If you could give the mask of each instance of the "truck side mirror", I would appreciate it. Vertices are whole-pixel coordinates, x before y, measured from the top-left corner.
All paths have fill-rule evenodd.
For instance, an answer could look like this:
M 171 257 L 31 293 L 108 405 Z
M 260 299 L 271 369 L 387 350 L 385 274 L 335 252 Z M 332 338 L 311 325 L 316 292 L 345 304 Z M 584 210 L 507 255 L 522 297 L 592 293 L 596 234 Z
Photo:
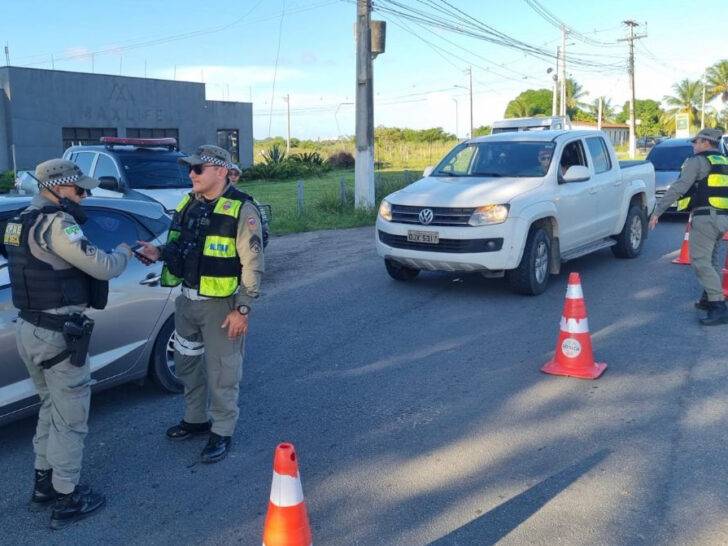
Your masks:
M 577 165 L 575 165 L 568 168 L 565 174 L 564 172 L 563 178 L 564 182 L 568 183 L 573 182 L 580 182 L 585 181 L 590 179 L 590 173 L 588 167 Z
M 434 170 L 434 166 L 428 166 L 424 169 L 423 173 L 423 177 L 427 177 L 431 175 Z
M 119 181 L 116 177 L 112 176 L 103 176 L 99 178 L 99 188 L 107 190 L 112 191 L 123 193 L 123 189 Z

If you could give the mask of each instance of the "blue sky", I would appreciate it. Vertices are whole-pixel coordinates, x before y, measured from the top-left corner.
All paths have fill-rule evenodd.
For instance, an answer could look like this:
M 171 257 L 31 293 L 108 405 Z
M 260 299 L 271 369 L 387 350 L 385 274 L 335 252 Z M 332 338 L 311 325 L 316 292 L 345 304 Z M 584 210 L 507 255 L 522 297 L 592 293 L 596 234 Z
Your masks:
M 353 34 L 355 4 L 340 0 L 220 0 L 215 2 L 118 0 L 113 2 L 4 0 L 0 43 L 9 45 L 11 65 L 116 74 L 206 82 L 207 99 L 253 101 L 255 138 L 286 134 L 285 95 L 291 95 L 292 135 L 301 138 L 327 138 L 354 133 L 353 105 L 355 56 Z M 438 126 L 464 137 L 469 125 L 467 91 L 457 86 L 467 86 L 467 63 L 473 63 L 475 126 L 501 118 L 507 102 L 526 89 L 552 86 L 547 70 L 552 63 L 501 46 L 409 22 L 375 11 L 373 18 L 387 21 L 387 51 L 374 61 L 375 124 L 419 128 Z M 626 34 L 621 22 L 630 18 L 641 24 L 637 32 L 649 34 L 636 47 L 636 97 L 661 99 L 680 78 L 699 78 L 706 66 L 728 56 L 724 29 L 728 26 L 728 10 L 673 0 L 586 2 L 540 0 L 543 5 L 572 28 L 601 42 L 614 42 Z M 502 32 L 527 43 L 554 51 L 561 39 L 560 32 L 537 15 L 524 0 L 449 0 L 450 4 Z M 619 106 L 628 98 L 628 79 L 625 68 L 585 70 L 568 64 L 570 52 L 601 63 L 626 65 L 627 44 L 595 47 L 572 37 L 567 42 L 567 72 L 584 86 L 592 99 L 604 94 Z M 425 1 L 397 0 L 402 5 L 422 7 Z

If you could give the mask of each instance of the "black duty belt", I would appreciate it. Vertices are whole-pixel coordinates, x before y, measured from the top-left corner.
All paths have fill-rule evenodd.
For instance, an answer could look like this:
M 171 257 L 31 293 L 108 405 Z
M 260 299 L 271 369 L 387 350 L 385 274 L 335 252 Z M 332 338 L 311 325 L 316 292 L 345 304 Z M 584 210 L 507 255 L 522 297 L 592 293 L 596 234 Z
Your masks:
M 47 313 L 41 311 L 21 310 L 19 313 L 19 317 L 37 327 L 59 332 L 63 331 L 64 324 L 72 318 L 71 315 L 63 315 Z
M 710 215 L 711 213 L 711 209 L 707 208 L 703 208 L 693 211 L 692 214 L 693 216 L 697 216 Z M 720 215 L 728 215 L 728 210 L 714 209 L 715 214 Z

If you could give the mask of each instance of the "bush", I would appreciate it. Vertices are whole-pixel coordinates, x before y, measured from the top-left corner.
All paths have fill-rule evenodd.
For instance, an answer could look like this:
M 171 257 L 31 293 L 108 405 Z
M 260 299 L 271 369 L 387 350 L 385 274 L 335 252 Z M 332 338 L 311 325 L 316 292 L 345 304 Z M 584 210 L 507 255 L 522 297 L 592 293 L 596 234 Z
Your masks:
M 303 164 L 313 166 L 320 167 L 324 165 L 324 160 L 318 152 L 314 151 L 315 152 L 305 152 L 294 154 L 290 156 L 290 160 L 295 163 Z
M 262 152 L 261 155 L 266 165 L 278 165 L 283 163 L 286 159 L 286 153 L 279 144 L 274 144 L 271 148 Z
M 327 161 L 331 168 L 338 169 L 349 169 L 354 167 L 355 163 L 354 157 L 351 153 L 344 151 L 338 151 L 330 156 Z
M 240 178 L 244 180 L 271 179 L 281 180 L 297 177 L 303 177 L 320 176 L 331 169 L 325 162 L 320 165 L 316 165 L 295 161 L 289 158 L 277 163 L 260 163 L 243 170 Z
M 0 174 L 0 193 L 7 193 L 14 188 L 14 176 L 13 171 L 6 171 Z

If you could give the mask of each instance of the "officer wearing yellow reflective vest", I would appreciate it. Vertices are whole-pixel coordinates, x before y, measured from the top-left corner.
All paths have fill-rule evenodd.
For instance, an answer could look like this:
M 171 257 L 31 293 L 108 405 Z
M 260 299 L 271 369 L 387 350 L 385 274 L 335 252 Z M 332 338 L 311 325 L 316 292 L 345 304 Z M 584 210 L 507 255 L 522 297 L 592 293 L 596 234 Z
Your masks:
M 728 324 L 728 311 L 723 293 L 721 281 L 721 269 L 718 260 L 719 244 L 724 234 L 728 229 L 728 158 L 718 150 L 718 144 L 722 135 L 721 131 L 714 129 L 702 129 L 692 141 L 695 155 L 687 159 L 683 165 L 679 179 L 672 184 L 657 204 L 650 221 L 650 228 L 654 229 L 660 216 L 676 200 L 678 211 L 691 211 L 690 255 L 693 267 L 704 291 L 699 301 L 695 303 L 696 308 L 707 311 L 707 316 L 699 320 L 704 325 Z
M 179 159 L 188 167 L 194 190 L 177 205 L 166 244 L 161 247 L 142 242 L 139 252 L 149 260 L 163 260 L 162 282 L 164 286 L 181 286 L 182 293 L 176 300 L 174 341 L 176 373 L 184 385 L 186 409 L 183 421 L 167 430 L 169 439 L 178 440 L 209 433 L 208 442 L 201 454 L 201 462 L 217 462 L 227 455 L 239 413 L 238 398 L 242 369 L 244 337 L 253 300 L 259 296 L 261 278 L 264 267 L 261 217 L 250 196 L 236 189 L 227 177 L 232 159 L 227 151 L 216 146 L 206 145 L 199 148 L 196 154 Z

